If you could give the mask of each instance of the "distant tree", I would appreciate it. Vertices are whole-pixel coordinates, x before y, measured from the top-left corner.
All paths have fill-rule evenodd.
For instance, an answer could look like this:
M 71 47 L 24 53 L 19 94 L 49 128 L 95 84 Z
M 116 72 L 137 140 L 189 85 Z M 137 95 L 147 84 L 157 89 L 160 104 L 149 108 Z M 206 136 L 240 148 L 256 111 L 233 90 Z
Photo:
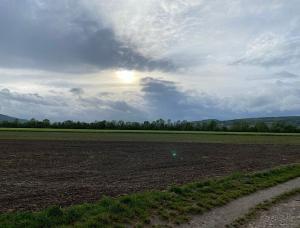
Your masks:
M 43 126 L 41 127 L 46 128 L 50 127 L 51 123 L 50 124 L 50 120 L 46 119 L 45 118 L 42 122 Z
M 5 121 L 0 122 L 0 127 L 5 127 L 10 128 L 14 127 L 23 128 L 46 128 L 69 129 L 98 129 L 143 130 L 160 130 L 203 131 L 228 131 L 247 132 L 251 131 L 260 132 L 300 132 L 300 129 L 295 126 L 283 121 L 274 122 L 270 127 L 264 122 L 258 122 L 251 126 L 247 122 L 243 121 L 235 121 L 230 127 L 226 127 L 226 126 L 219 123 L 215 120 L 193 122 L 185 120 L 181 121 L 180 120 L 172 122 L 170 119 L 166 121 L 162 119 L 160 119 L 151 122 L 147 121 L 141 122 L 125 122 L 121 120 L 117 121 L 116 120 L 110 121 L 102 120 L 104 121 L 97 121 L 89 123 L 69 120 L 62 122 L 57 122 L 51 123 L 50 120 L 46 119 L 39 121 L 35 119 L 30 120 L 25 122 L 21 122 L 17 120 L 11 122 Z
M 217 121 L 213 120 L 212 120 L 210 121 L 209 121 L 207 126 L 209 131 L 214 131 L 218 130 L 218 125 Z
M 239 132 L 243 132 L 250 131 L 250 127 L 248 123 L 244 121 L 238 121 L 234 122 L 230 129 L 233 131 Z
M 268 132 L 270 130 L 267 124 L 263 122 L 257 122 L 256 124 L 255 122 L 254 131 L 259 132 Z

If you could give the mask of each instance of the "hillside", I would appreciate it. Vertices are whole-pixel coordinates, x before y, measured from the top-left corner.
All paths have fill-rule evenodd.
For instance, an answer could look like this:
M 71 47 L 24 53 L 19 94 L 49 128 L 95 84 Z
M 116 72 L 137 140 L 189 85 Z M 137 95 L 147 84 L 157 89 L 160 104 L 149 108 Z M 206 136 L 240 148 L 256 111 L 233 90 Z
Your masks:
M 12 122 L 16 120 L 17 119 L 21 122 L 27 121 L 26 120 L 15 118 L 17 117 L 12 117 L 0 114 L 0 122 L 7 121 Z
M 233 123 L 240 122 L 245 122 L 249 124 L 250 125 L 254 124 L 258 122 L 263 122 L 267 124 L 268 125 L 270 125 L 275 122 L 283 122 L 289 125 L 292 125 L 300 127 L 300 116 L 286 116 L 282 117 L 270 117 L 252 118 L 236 119 L 224 121 L 220 121 L 223 125 L 228 126 L 232 125 Z

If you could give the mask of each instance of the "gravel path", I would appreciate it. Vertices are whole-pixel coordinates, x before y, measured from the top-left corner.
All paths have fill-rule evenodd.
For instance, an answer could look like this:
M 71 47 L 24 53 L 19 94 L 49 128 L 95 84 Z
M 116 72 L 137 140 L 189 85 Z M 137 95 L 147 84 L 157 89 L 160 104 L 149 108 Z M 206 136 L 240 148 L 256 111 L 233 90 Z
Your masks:
M 270 210 L 260 213 L 259 217 L 244 227 L 251 228 L 258 228 L 256 227 L 265 228 L 276 228 L 280 227 L 293 228 L 299 228 L 300 226 L 300 194 L 298 194 L 298 195 L 289 199 L 270 208 Z
M 236 200 L 222 207 L 217 208 L 209 212 L 199 216 L 194 216 L 190 222 L 179 227 L 198 227 L 209 228 L 216 227 L 214 228 L 220 227 L 224 227 L 228 224 L 232 223 L 236 219 L 249 211 L 249 209 L 266 200 L 270 199 L 283 193 L 300 187 L 300 177 L 289 181 L 278 185 L 268 189 L 259 191 L 248 196 L 243 197 Z

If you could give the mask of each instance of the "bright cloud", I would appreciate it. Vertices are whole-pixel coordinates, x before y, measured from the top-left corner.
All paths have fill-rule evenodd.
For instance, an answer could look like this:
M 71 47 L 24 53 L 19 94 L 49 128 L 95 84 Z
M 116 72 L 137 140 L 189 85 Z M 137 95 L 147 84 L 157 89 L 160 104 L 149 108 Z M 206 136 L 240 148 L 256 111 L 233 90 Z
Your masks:
M 223 1 L 197 0 L 110 0 L 50 0 L 2 0 L 0 6 L 0 113 L 27 118 L 49 118 L 54 120 L 75 119 L 90 121 L 98 119 L 114 119 L 137 120 L 161 118 L 181 119 L 228 118 L 255 116 L 300 115 L 299 95 L 300 73 L 300 4 L 298 0 L 285 1 L 277 0 L 265 1 L 227 0 Z

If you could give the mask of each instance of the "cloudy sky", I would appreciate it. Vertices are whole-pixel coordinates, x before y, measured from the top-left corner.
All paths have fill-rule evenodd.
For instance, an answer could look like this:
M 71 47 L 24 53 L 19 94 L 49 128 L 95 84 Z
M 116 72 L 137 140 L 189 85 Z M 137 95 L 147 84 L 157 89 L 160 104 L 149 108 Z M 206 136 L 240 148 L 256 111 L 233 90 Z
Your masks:
M 75 120 L 90 121 L 106 119 L 141 120 L 162 118 L 195 120 L 211 118 L 225 119 L 262 116 L 300 115 L 300 0 L 251 0 L 115 0 L 0 0 L 0 113 L 25 118 L 49 119 L 55 121 L 70 119 Z

